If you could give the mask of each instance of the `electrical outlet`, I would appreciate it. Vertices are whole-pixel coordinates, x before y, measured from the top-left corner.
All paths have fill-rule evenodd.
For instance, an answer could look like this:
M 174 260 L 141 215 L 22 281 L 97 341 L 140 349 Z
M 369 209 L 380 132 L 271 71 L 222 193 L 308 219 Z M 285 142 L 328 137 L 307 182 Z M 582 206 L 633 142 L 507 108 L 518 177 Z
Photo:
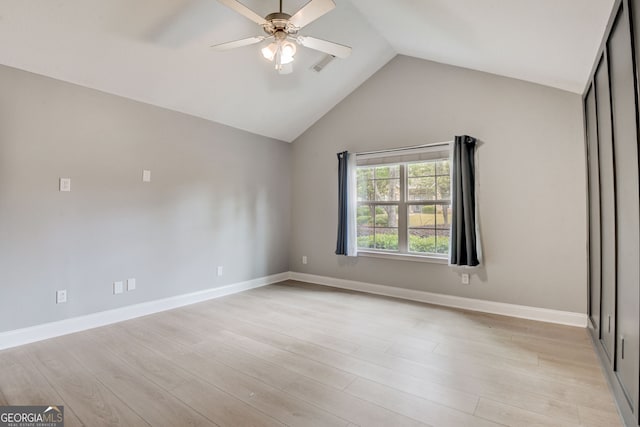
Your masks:
M 69 178 L 60 178 L 59 183 L 59 191 L 62 192 L 70 192 L 71 190 L 71 179 Z
M 65 290 L 60 290 L 56 291 L 56 302 L 57 304 L 66 303 L 67 301 L 67 291 Z
M 122 294 L 123 292 L 123 287 L 124 289 L 123 283 L 122 281 L 118 281 L 113 283 L 113 294 Z
M 127 285 L 127 291 L 132 291 L 136 289 L 136 279 L 134 278 L 129 278 L 126 283 Z
M 223 266 L 218 266 L 217 269 L 217 276 L 222 276 L 223 274 Z
M 149 170 L 143 170 L 143 174 L 142 176 L 143 182 L 151 182 L 151 171 Z
M 302 256 L 302 262 L 303 264 L 307 264 L 308 262 L 307 256 Z
M 469 282 L 470 278 L 468 273 L 463 273 L 461 276 L 462 285 L 463 284 L 469 284 Z

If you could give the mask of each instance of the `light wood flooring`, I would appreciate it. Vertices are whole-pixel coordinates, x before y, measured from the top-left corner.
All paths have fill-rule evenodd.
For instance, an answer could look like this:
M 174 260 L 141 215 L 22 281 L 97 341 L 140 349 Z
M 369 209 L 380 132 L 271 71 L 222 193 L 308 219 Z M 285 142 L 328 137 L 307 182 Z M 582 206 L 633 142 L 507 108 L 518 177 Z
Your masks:
M 0 404 L 64 404 L 67 427 L 82 425 L 157 426 L 425 426 L 617 426 L 621 423 L 586 330 L 582 329 L 450 309 L 289 281 L 162 313 L 0 352 Z

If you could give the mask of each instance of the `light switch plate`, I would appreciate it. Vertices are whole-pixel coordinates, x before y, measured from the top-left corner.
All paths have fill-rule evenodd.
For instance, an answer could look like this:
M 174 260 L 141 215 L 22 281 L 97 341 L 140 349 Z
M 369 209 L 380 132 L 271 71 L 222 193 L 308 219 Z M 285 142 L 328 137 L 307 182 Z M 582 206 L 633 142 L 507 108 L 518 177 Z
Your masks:
M 113 283 L 113 293 L 116 294 L 122 294 L 123 292 L 123 283 L 122 281 L 118 281 Z
M 143 170 L 143 178 L 142 176 L 143 182 L 151 182 L 151 171 L 149 170 Z
M 217 269 L 217 276 L 222 276 L 223 274 L 223 266 L 218 266 Z
M 127 280 L 127 291 L 132 291 L 136 289 L 136 279 L 134 278 L 130 278 L 128 279 Z
M 71 190 L 71 179 L 69 178 L 60 178 L 59 185 L 59 191 L 62 192 L 70 192 Z

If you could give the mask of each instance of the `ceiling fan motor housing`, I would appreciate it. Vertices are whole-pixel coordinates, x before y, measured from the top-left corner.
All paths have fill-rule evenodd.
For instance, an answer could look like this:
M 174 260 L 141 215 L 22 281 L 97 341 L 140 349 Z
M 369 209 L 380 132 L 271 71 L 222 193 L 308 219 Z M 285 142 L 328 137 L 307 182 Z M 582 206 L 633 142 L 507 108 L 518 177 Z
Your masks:
M 277 35 L 279 32 L 287 35 L 292 34 L 296 34 L 299 29 L 292 24 L 290 22 L 291 15 L 281 12 L 277 12 L 269 14 L 265 17 L 266 23 L 262 26 L 265 32 L 270 35 Z

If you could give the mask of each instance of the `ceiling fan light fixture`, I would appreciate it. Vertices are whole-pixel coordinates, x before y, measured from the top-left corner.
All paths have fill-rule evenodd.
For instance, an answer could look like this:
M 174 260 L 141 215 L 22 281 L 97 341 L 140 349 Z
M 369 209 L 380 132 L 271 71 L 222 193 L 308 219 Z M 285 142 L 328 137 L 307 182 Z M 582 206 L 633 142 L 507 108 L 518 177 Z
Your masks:
M 295 53 L 296 53 L 297 49 L 295 44 L 291 42 L 287 41 L 276 41 L 263 48 L 261 52 L 264 58 L 270 61 L 276 61 L 276 65 L 280 64 L 281 65 L 287 64 L 293 62 Z
M 277 44 L 276 43 L 272 43 L 262 49 L 261 51 L 264 58 L 270 61 L 273 61 L 276 55 L 278 48 Z
M 281 50 L 281 54 L 283 59 L 283 63 L 287 63 L 293 61 L 295 53 L 296 53 L 297 49 L 295 44 L 291 42 L 287 41 L 282 43 Z M 285 58 L 289 61 L 288 62 L 284 62 Z

